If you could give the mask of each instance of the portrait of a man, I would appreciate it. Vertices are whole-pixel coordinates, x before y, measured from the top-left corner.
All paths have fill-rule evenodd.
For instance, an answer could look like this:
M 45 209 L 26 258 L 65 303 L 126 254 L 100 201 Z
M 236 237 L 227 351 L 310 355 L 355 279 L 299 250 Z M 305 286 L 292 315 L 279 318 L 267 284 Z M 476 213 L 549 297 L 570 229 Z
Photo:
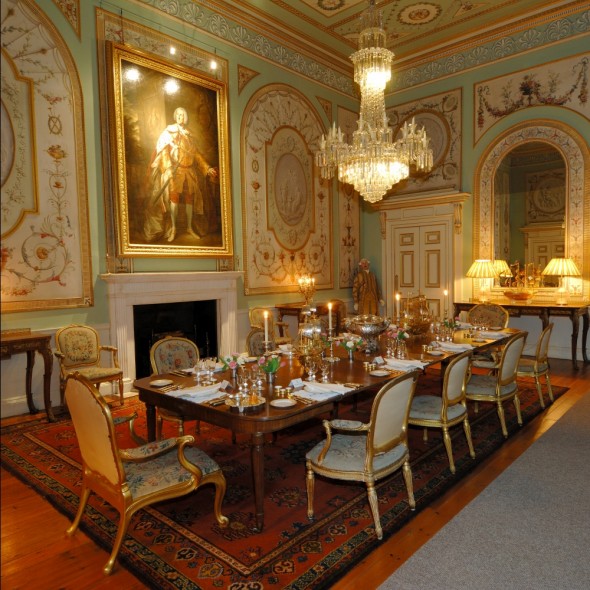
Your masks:
M 114 110 L 123 133 L 117 133 L 118 153 L 122 151 L 124 158 L 118 160 L 118 216 L 120 221 L 118 229 L 119 255 L 191 255 L 232 254 L 228 163 L 223 150 L 227 135 L 225 86 L 213 79 L 207 79 L 164 62 L 156 61 L 121 48 L 114 49 L 115 80 L 120 82 L 120 93 L 114 93 Z

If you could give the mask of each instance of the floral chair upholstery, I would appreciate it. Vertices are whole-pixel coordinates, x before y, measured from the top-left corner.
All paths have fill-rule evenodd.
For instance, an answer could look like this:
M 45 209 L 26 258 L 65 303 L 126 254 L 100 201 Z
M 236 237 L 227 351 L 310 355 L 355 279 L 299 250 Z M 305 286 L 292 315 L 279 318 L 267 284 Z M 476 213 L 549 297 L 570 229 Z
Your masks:
M 118 349 L 113 346 L 101 345 L 97 331 L 93 327 L 77 324 L 73 324 L 57 330 L 55 337 L 57 349 L 54 353 L 60 364 L 60 398 L 62 407 L 64 403 L 66 377 L 73 372 L 77 372 L 99 388 L 101 383 L 113 382 L 118 384 L 120 401 L 123 405 L 123 372 L 119 365 L 118 358 Z M 102 352 L 110 353 L 110 365 L 103 365 Z
M 250 356 L 254 356 L 258 357 L 264 355 L 265 351 L 264 336 L 264 330 L 260 328 L 252 328 L 248 334 L 246 340 L 246 347 Z M 276 343 L 271 340 L 270 345 L 271 350 L 275 349 Z
M 508 435 L 506 425 L 503 404 L 506 401 L 512 400 L 516 409 L 518 424 L 522 426 L 522 417 L 520 409 L 520 400 L 518 395 L 517 370 L 528 332 L 519 332 L 510 338 L 502 350 L 497 367 L 491 374 L 484 375 L 478 374 L 472 374 L 466 386 L 466 399 L 476 402 L 486 402 L 495 403 L 503 434 L 506 439 Z
M 550 323 L 540 334 L 537 344 L 535 358 L 531 359 L 521 358 L 517 368 L 517 376 L 534 378 L 540 402 L 541 407 L 545 409 L 545 405 L 540 378 L 544 375 L 550 401 L 554 401 L 549 371 L 548 351 L 550 339 L 554 323 Z
M 186 495 L 201 486 L 211 482 L 215 487 L 214 513 L 218 523 L 225 527 L 229 520 L 220 512 L 226 489 L 226 480 L 219 466 L 206 453 L 191 445 L 195 440 L 191 435 L 148 444 L 136 448 L 122 450 L 118 448 L 114 422 L 109 408 L 91 382 L 76 372 L 66 379 L 66 398 L 74 426 L 82 458 L 82 483 L 79 507 L 73 522 L 67 530 L 68 535 L 74 534 L 83 516 L 91 491 L 97 493 L 119 511 L 120 519 L 111 554 L 102 572 L 110 574 L 131 519 L 136 511 L 157 502 Z
M 313 502 L 315 474 L 340 480 L 365 482 L 376 531 L 377 538 L 382 540 L 383 534 L 379 513 L 375 482 L 402 468 L 411 510 L 415 508 L 409 452 L 407 441 L 407 428 L 410 406 L 416 387 L 419 371 L 414 371 L 404 374 L 390 381 L 379 390 L 374 399 L 369 422 L 336 419 L 323 422 L 327 435 L 326 440 L 319 443 L 306 454 L 308 509 L 308 519 L 314 520 Z
M 192 341 L 184 337 L 168 336 L 155 342 L 150 349 L 150 361 L 153 374 L 164 374 L 184 369 L 193 368 L 199 361 L 200 356 L 197 345 Z M 158 407 L 156 427 L 157 437 L 160 440 L 162 432 L 163 420 L 167 420 L 177 424 L 180 437 L 184 434 L 184 417 L 176 412 Z M 199 429 L 199 423 L 197 423 L 197 432 Z
M 199 351 L 197 345 L 192 341 L 186 338 L 173 336 L 167 336 L 153 344 L 150 350 L 150 361 L 153 372 L 159 374 L 163 374 L 194 367 L 199 362 Z
M 440 428 L 443 432 L 443 438 L 449 461 L 451 474 L 456 472 L 453 456 L 451 439 L 448 429 L 462 422 L 471 457 L 475 458 L 475 453 L 472 440 L 465 395 L 465 388 L 469 373 L 469 365 L 471 357 L 471 351 L 466 351 L 449 362 L 444 374 L 441 396 L 425 395 L 415 396 L 412 401 L 408 423 L 411 425 L 424 427 L 424 435 L 425 441 L 427 436 L 427 428 Z
M 509 318 L 509 314 L 507 310 L 500 305 L 492 303 L 482 303 L 476 305 L 467 312 L 467 321 L 474 325 L 485 326 L 488 328 L 504 328 L 508 326 Z
M 292 343 L 292 339 L 289 334 L 289 327 L 287 323 L 275 321 L 273 313 L 268 313 L 268 323 L 269 337 L 274 343 L 274 345 L 287 344 Z M 249 319 L 251 328 L 259 328 L 264 330 L 264 312 L 269 310 L 267 308 L 259 307 L 249 308 Z

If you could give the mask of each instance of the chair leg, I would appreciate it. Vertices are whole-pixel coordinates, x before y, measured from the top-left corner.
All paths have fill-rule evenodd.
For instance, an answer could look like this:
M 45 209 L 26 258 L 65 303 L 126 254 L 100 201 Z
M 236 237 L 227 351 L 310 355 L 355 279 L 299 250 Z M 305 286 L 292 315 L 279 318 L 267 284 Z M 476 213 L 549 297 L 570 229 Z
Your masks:
M 428 441 L 428 430 L 429 429 L 425 428 L 423 430 L 423 441 L 426 442 Z
M 89 487 L 83 482 L 83 488 L 80 496 L 79 507 L 74 520 L 66 532 L 68 536 L 72 536 L 78 527 L 80 522 L 89 498 L 91 491 Z
M 502 431 L 504 438 L 508 437 L 507 427 L 506 427 L 504 411 L 502 404 L 499 400 L 497 403 L 497 412 L 500 422 Z
M 471 458 L 475 458 L 475 452 L 472 439 L 470 424 L 467 415 L 466 415 L 463 422 L 463 426 L 468 445 L 470 453 Z
M 544 403 L 542 388 L 538 374 L 534 376 L 536 388 L 537 390 L 541 408 L 545 410 L 545 401 Z
M 103 568 L 103 573 L 108 576 L 112 571 L 116 559 L 126 532 L 132 514 L 128 514 L 126 510 L 122 510 L 120 514 L 120 521 L 116 536 L 110 556 L 107 562 Z
M 158 414 L 156 418 L 156 440 L 162 440 L 162 436 L 163 420 L 159 414 Z
M 307 492 L 307 516 L 309 520 L 314 520 L 313 498 L 314 494 L 314 473 L 308 463 L 307 470 L 306 484 Z
M 407 490 L 409 505 L 412 511 L 414 510 L 416 505 L 413 490 L 412 472 L 410 467 L 409 458 L 407 458 L 403 466 L 403 475 Z
M 513 401 L 515 408 L 517 416 L 517 420 L 520 427 L 523 423 L 521 411 L 520 400 L 518 394 L 516 394 L 513 399 Z
M 124 387 L 122 375 L 118 382 L 119 390 L 120 404 L 123 405 L 124 405 Z
M 552 404 L 554 402 L 554 398 L 552 388 L 552 386 L 550 381 L 550 377 L 549 373 L 546 373 L 545 376 L 548 392 L 549 398 Z
M 454 462 L 453 455 L 451 439 L 449 433 L 448 427 L 443 427 L 443 439 L 445 447 L 447 452 L 449 463 L 451 474 L 455 474 L 456 470 Z
M 367 481 L 367 490 L 368 498 L 375 525 L 376 536 L 380 541 L 383 537 L 383 531 L 380 522 L 380 518 L 379 514 L 377 494 L 376 493 L 374 483 L 373 481 Z

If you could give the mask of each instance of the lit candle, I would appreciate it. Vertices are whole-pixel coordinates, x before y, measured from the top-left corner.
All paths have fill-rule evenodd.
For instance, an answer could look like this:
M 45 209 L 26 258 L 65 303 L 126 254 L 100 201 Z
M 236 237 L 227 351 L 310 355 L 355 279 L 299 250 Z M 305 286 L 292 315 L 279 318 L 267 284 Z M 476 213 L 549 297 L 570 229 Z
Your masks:
M 264 325 L 265 341 L 267 342 L 269 341 L 268 326 L 268 311 L 264 311 Z
M 332 302 L 328 303 L 328 324 L 329 330 L 332 330 Z
M 395 313 L 396 317 L 399 317 L 400 315 L 400 295 L 401 294 L 397 293 L 395 295 Z
M 444 308 L 445 316 L 448 310 L 448 291 L 446 288 L 443 292 L 444 296 Z

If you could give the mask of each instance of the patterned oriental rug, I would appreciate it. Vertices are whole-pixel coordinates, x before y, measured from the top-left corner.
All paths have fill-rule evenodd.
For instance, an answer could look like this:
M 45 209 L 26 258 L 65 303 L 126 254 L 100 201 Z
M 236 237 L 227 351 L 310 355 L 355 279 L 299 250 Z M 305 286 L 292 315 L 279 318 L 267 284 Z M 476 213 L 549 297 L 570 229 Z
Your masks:
M 378 545 L 364 485 L 316 478 L 315 522 L 308 521 L 306 513 L 305 452 L 324 437 L 320 420 L 314 420 L 280 433 L 265 446 L 265 526 L 262 533 L 255 533 L 248 438 L 240 435 L 236 444 L 231 444 L 231 432 L 202 423 L 197 443 L 221 465 L 229 484 L 222 510 L 231 522 L 227 528 L 220 528 L 212 516 L 213 488 L 206 486 L 181 500 L 169 501 L 138 512 L 132 520 L 115 568 L 125 566 L 149 587 L 160 589 L 210 590 L 215 589 L 265 590 L 283 588 L 303 590 L 328 588 Z M 57 424 L 40 421 L 3 428 L 1 434 L 1 464 L 14 473 L 66 515 L 73 517 L 77 508 L 81 471 L 76 437 L 71 422 L 64 417 Z M 495 407 L 480 404 L 480 413 L 471 416 L 472 433 L 476 450 L 476 460 L 470 459 L 462 428 L 453 428 L 453 447 L 457 473 L 451 476 L 441 433 L 431 429 L 427 443 L 422 441 L 422 429 L 411 429 L 410 445 L 417 512 L 455 485 L 480 462 L 502 445 L 503 440 Z M 402 476 L 399 472 L 376 485 L 385 539 L 416 514 L 409 510 Z M 81 526 L 97 543 L 110 551 L 118 522 L 118 513 L 93 493 Z M 542 411 L 533 384 L 520 381 L 523 421 L 528 422 Z M 115 415 L 139 412 L 138 433 L 146 432 L 143 403 L 129 400 L 122 409 L 117 404 L 112 408 Z M 339 416 L 367 419 L 371 399 L 360 401 L 355 412 L 350 404 L 341 404 Z M 433 371 L 421 379 L 418 392 L 435 391 L 441 375 Z M 512 402 L 505 404 L 509 434 L 519 430 Z M 117 432 L 120 447 L 134 446 L 127 427 L 122 425 Z M 566 388 L 553 387 L 556 397 L 564 393 Z M 171 425 L 165 435 L 174 436 L 174 429 Z M 194 426 L 189 422 L 187 432 L 194 433 Z

